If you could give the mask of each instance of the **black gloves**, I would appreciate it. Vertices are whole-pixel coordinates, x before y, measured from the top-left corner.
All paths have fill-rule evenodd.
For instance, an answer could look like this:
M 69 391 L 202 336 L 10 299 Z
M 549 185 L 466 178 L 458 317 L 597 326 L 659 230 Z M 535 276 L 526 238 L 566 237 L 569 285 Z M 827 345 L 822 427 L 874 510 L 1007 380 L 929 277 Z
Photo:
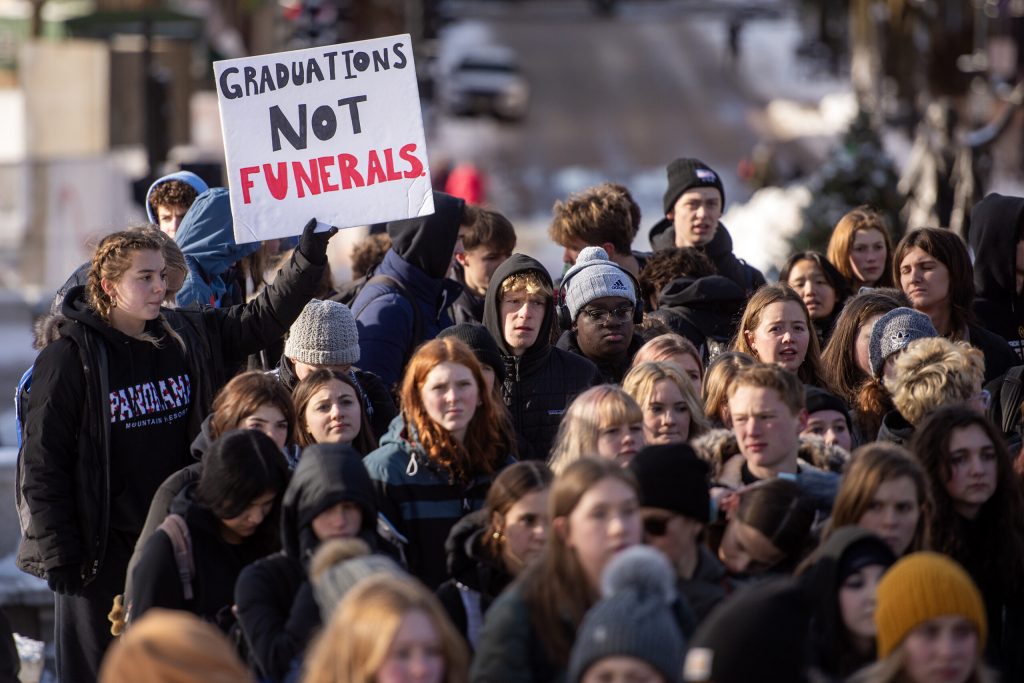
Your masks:
M 314 232 L 318 221 L 314 217 L 305 225 L 298 244 L 297 249 L 309 262 L 315 265 L 322 266 L 327 264 L 326 248 L 330 238 L 338 232 L 338 228 L 332 226 L 329 230 L 318 233 Z
M 50 589 L 55 592 L 65 595 L 73 595 L 79 592 L 82 588 L 84 584 L 80 569 L 77 565 L 64 565 L 53 568 L 47 572 L 47 582 Z

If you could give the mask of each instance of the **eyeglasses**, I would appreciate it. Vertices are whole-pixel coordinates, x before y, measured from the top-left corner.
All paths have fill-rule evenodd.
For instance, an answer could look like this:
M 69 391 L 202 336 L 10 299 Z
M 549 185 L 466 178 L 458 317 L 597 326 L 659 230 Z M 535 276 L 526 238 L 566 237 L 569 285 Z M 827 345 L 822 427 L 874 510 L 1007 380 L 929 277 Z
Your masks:
M 648 516 L 643 519 L 643 527 L 644 531 L 647 535 L 657 537 L 664 536 L 667 532 L 667 525 L 672 519 L 672 515 L 667 516 Z
M 631 319 L 634 313 L 635 308 L 631 305 L 624 305 L 612 310 L 593 308 L 584 308 L 583 313 L 587 315 L 591 321 L 601 324 L 607 321 L 610 316 L 619 321 L 627 321 Z

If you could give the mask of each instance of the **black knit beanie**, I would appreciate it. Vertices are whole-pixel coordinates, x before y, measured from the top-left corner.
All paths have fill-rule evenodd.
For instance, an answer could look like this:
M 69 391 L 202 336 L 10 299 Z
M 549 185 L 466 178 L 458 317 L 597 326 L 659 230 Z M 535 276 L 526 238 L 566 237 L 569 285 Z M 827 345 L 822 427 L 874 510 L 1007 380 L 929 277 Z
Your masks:
M 848 407 L 845 402 L 833 394 L 818 387 L 805 386 L 805 394 L 806 410 L 809 415 L 821 411 L 830 410 L 838 412 L 842 414 L 846 421 L 848 430 L 852 430 L 852 422 Z
M 719 191 L 721 198 L 723 211 L 725 203 L 725 195 L 723 186 L 719 175 L 700 160 L 689 158 L 681 158 L 673 161 L 667 167 L 668 187 L 664 196 L 664 210 L 666 214 L 672 211 L 676 202 L 681 195 L 688 190 L 695 187 L 713 187 Z
M 498 345 L 484 326 L 476 323 L 461 323 L 442 330 L 436 338 L 454 337 L 462 341 L 469 347 L 480 362 L 489 366 L 494 370 L 497 382 L 503 382 L 505 378 L 505 371 Z
M 710 499 L 708 487 L 709 465 L 697 456 L 692 448 L 684 443 L 648 446 L 641 450 L 630 463 L 629 467 L 638 480 L 642 505 L 671 511 L 706 524 L 710 521 Z

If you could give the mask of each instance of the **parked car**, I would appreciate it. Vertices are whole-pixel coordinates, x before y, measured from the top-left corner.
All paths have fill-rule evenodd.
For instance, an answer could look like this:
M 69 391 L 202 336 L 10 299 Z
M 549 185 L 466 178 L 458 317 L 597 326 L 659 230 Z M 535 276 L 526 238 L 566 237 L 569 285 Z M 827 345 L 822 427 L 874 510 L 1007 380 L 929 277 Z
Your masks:
M 493 45 L 469 47 L 457 58 L 443 76 L 439 84 L 441 98 L 447 111 L 457 115 L 491 115 L 504 120 L 519 120 L 525 117 L 529 101 L 529 85 L 520 68 L 514 52 L 509 48 Z

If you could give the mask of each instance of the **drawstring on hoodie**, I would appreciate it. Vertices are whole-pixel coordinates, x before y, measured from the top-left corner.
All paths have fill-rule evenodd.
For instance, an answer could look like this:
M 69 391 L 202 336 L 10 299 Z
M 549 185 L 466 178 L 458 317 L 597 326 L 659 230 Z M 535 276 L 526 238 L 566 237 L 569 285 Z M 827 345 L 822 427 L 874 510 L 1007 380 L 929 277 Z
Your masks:
M 407 476 L 414 477 L 418 472 L 418 463 L 416 458 L 416 454 L 415 450 L 410 450 L 410 456 L 409 461 L 407 465 L 406 472 Z

